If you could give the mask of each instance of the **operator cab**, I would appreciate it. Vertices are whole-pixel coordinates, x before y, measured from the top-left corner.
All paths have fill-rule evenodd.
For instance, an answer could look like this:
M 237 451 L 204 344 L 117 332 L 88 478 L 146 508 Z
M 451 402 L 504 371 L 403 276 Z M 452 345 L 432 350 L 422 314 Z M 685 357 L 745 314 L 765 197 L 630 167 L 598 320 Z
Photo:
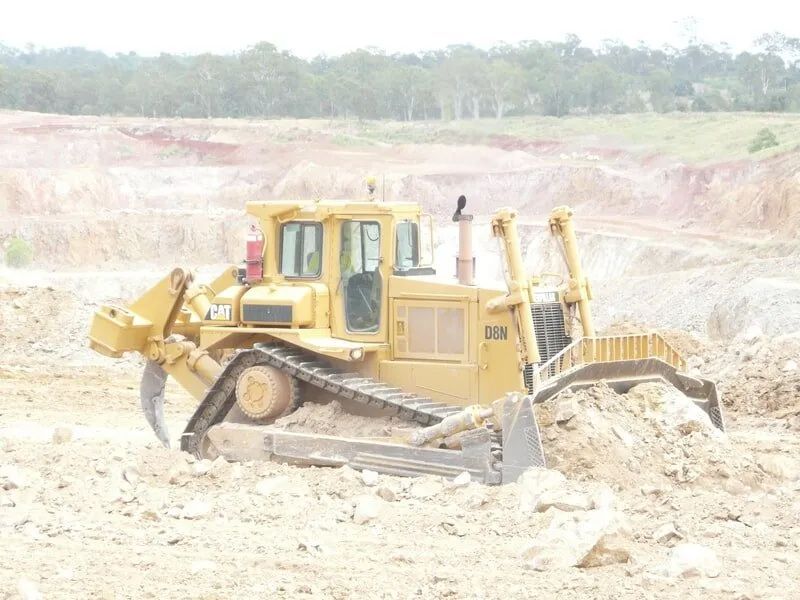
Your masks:
M 386 318 L 388 277 L 392 276 L 435 275 L 432 265 L 432 221 L 429 215 L 421 215 L 416 205 L 399 203 L 323 201 L 316 203 L 248 203 L 248 212 L 260 219 L 261 244 L 253 249 L 257 257 L 248 256 L 248 265 L 256 258 L 260 267 L 253 278 L 248 277 L 242 282 L 252 285 L 274 281 L 303 286 L 325 285 L 331 297 L 331 319 L 338 313 L 342 329 L 340 334 L 371 335 L 386 330 L 381 320 Z M 263 238 L 272 239 L 272 243 L 266 243 Z

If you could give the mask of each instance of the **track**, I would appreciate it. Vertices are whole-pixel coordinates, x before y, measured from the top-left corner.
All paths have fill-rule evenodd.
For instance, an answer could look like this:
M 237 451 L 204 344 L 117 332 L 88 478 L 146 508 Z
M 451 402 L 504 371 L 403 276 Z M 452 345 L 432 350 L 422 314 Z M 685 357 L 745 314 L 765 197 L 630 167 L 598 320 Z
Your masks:
M 392 412 L 402 418 L 425 425 L 433 425 L 449 415 L 461 411 L 462 407 L 434 401 L 429 398 L 406 392 L 355 373 L 343 372 L 330 366 L 327 362 L 296 348 L 277 344 L 259 344 L 253 349 L 240 352 L 228 364 L 209 390 L 189 421 L 181 439 L 181 450 L 200 456 L 202 452 L 202 441 L 209 428 L 223 421 L 235 402 L 235 387 L 238 377 L 248 368 L 259 365 L 272 366 L 293 377 L 347 400 L 355 401 L 365 406 L 375 407 Z

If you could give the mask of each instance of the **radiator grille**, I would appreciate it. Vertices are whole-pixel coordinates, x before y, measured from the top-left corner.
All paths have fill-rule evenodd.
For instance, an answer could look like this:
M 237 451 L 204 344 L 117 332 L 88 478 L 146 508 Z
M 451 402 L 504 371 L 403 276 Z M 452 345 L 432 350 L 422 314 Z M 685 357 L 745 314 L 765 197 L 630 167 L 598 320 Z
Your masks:
M 250 322 L 275 323 L 292 323 L 292 305 L 249 305 L 245 304 L 243 307 L 243 322 Z
M 573 341 L 566 333 L 563 307 L 560 302 L 547 302 L 545 303 L 531 303 L 531 312 L 541 363 L 546 362 L 561 351 Z M 524 381 L 529 393 L 533 393 L 533 372 L 535 365 L 527 364 L 524 370 Z M 554 375 L 555 366 L 551 365 L 549 375 Z

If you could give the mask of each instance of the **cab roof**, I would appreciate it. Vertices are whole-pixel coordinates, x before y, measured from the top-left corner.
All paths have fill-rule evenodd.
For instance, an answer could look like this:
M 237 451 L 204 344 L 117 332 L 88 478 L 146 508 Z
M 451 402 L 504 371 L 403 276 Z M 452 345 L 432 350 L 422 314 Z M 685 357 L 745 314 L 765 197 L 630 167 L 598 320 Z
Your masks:
M 332 215 L 377 215 L 396 214 L 406 217 L 410 215 L 418 215 L 422 212 L 419 204 L 412 202 L 391 202 L 351 200 L 287 201 L 280 200 L 276 201 L 251 201 L 246 203 L 246 213 L 261 219 L 267 219 L 279 217 L 283 220 L 294 219 L 309 219 L 322 220 Z

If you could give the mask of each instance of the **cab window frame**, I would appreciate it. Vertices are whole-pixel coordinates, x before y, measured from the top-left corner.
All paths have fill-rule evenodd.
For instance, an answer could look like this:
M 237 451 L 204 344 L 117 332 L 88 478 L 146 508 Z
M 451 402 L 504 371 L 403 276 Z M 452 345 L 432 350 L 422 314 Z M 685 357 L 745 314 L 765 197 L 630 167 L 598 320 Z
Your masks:
M 289 221 L 282 224 L 280 231 L 280 253 L 278 266 L 280 275 L 287 279 L 318 279 L 322 274 L 322 266 L 324 242 L 324 229 L 322 223 L 315 221 L 301 221 Z M 287 226 L 300 225 L 300 230 L 296 239 L 295 258 L 295 266 L 298 266 L 296 261 L 300 259 L 300 265 L 299 274 L 290 274 L 284 273 L 285 232 Z M 304 255 L 304 247 L 306 234 L 305 231 L 312 228 L 315 230 L 315 250 L 318 254 L 318 261 L 317 268 L 315 273 L 305 273 L 302 266 L 305 259 Z
M 354 217 L 342 221 L 339 231 L 340 257 L 340 280 L 343 287 L 343 308 L 345 329 L 348 334 L 373 336 L 381 333 L 384 305 L 383 293 L 384 279 L 381 269 L 384 263 L 383 254 L 383 225 L 379 219 Z M 350 281 L 354 276 L 362 276 L 366 274 L 372 274 L 374 286 L 377 277 L 378 292 L 375 323 L 368 327 L 360 328 L 354 326 L 354 315 L 349 310 L 348 296 Z M 361 262 L 360 269 L 356 270 L 352 268 L 353 234 L 353 228 L 349 232 L 350 255 L 348 253 L 349 267 L 345 269 L 342 262 L 344 255 L 343 248 L 345 227 L 357 224 L 359 241 L 358 250 Z M 377 257 L 367 256 L 367 245 L 365 237 L 373 242 L 377 241 Z M 377 228 L 378 240 L 372 240 L 365 230 L 365 226 L 373 226 Z M 367 261 L 376 261 L 375 267 L 372 271 L 366 269 Z M 349 276 L 344 276 L 349 272 Z
M 410 271 L 420 267 L 422 263 L 421 258 L 420 229 L 419 224 L 415 221 L 411 219 L 405 219 L 395 223 L 394 250 L 394 260 L 393 271 Z M 411 254 L 409 258 L 412 264 L 406 265 L 401 264 L 401 258 L 406 258 L 400 256 L 401 251 L 400 234 L 401 227 L 407 228 L 406 236 L 406 240 L 411 242 Z

